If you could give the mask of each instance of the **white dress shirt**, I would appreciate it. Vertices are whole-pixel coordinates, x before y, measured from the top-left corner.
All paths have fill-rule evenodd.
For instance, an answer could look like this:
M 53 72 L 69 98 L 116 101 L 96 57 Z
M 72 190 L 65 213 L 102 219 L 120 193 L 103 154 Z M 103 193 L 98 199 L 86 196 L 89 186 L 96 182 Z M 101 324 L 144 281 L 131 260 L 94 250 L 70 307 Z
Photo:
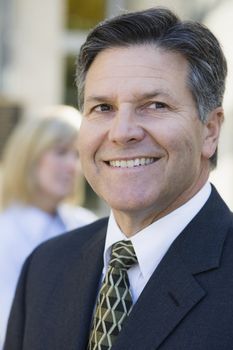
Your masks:
M 175 239 L 195 216 L 200 210 L 206 202 L 211 192 L 211 186 L 209 182 L 207 182 L 198 193 L 182 206 L 153 223 L 130 238 L 134 247 L 135 252 L 137 256 L 138 263 L 128 270 L 128 274 L 129 278 L 132 297 L 134 303 L 136 302 L 140 294 L 154 271 Z M 105 275 L 107 270 L 111 252 L 111 246 L 118 241 L 128 239 L 120 229 L 116 222 L 112 212 L 111 211 L 107 232 L 104 253 L 104 263 L 103 276 Z
M 72 207 L 67 204 L 61 205 L 57 211 L 57 215 L 52 216 L 45 212 L 37 208 L 28 206 L 23 206 L 18 204 L 14 204 L 0 214 L 0 349 L 2 349 L 9 314 L 18 278 L 24 261 L 36 246 L 46 240 L 62 233 L 87 224 L 98 218 L 90 211 L 81 207 Z

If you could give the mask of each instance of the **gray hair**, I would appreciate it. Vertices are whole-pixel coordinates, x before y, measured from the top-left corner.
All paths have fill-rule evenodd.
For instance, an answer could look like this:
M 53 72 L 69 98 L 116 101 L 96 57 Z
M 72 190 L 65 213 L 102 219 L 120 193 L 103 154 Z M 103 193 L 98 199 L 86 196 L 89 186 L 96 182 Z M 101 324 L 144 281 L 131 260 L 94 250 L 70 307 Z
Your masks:
M 141 11 L 128 13 L 103 21 L 90 32 L 81 48 L 77 63 L 76 81 L 78 89 L 78 104 L 80 109 L 83 110 L 85 80 L 87 72 L 95 58 L 100 52 L 106 49 L 116 47 L 126 47 L 143 44 L 153 44 L 166 50 L 181 53 L 186 59 L 189 66 L 188 80 L 187 82 L 196 104 L 200 119 L 204 124 L 208 119 L 208 115 L 210 111 L 222 105 L 225 88 L 225 81 L 227 73 L 227 64 L 224 54 L 218 41 L 211 31 L 202 24 L 192 21 L 182 21 L 172 12 L 165 8 L 158 7 Z M 217 150 L 211 158 L 212 165 L 215 166 L 217 161 Z

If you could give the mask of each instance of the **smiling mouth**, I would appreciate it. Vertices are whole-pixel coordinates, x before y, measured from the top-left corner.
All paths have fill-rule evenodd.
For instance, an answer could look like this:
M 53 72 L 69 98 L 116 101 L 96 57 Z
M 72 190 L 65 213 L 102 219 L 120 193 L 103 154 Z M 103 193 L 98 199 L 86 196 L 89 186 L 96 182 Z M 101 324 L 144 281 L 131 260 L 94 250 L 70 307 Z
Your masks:
M 120 168 L 131 168 L 135 167 L 146 166 L 151 164 L 158 160 L 158 158 L 150 157 L 144 157 L 142 158 L 138 158 L 126 160 L 112 160 L 108 162 L 107 162 L 110 166 Z

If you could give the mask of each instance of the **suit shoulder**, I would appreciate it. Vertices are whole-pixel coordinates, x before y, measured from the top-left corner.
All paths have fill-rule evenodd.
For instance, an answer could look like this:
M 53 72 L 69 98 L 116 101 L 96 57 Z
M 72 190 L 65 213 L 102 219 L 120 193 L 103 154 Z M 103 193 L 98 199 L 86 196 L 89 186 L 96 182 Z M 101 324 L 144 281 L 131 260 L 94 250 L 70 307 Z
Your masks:
M 98 240 L 99 239 L 104 239 L 105 237 L 108 219 L 109 218 L 103 218 L 84 226 L 80 228 L 75 229 L 53 238 L 41 244 L 36 248 L 32 254 L 34 257 L 39 255 L 41 257 L 58 255 L 62 256 L 67 254 L 71 254 L 74 250 L 76 253 L 81 250 L 83 245 L 84 245 L 94 238 Z

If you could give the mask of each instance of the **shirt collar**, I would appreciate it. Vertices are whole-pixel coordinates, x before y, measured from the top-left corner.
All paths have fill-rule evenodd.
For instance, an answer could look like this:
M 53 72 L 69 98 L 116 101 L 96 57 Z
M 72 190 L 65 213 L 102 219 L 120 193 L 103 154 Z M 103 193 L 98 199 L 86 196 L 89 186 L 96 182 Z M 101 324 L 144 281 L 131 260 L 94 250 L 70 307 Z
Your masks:
M 209 182 L 207 182 L 198 193 L 183 205 L 145 228 L 130 238 L 134 247 L 137 257 L 141 273 L 145 279 L 149 279 L 151 275 L 175 239 L 183 230 L 200 210 L 206 202 L 211 192 L 211 186 Z M 129 240 L 120 229 L 115 220 L 113 213 L 111 211 L 108 225 L 104 253 L 104 268 L 103 273 L 106 274 L 111 252 L 111 246 L 118 241 L 123 240 Z

